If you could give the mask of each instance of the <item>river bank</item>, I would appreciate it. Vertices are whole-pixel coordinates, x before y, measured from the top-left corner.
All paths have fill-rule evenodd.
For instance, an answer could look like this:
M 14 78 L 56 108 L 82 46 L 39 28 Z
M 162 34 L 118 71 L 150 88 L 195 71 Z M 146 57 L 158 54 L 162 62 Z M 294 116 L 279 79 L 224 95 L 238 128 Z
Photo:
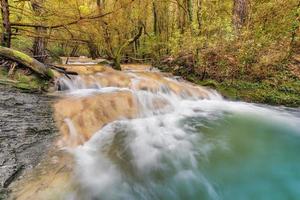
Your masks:
M 237 101 L 243 101 L 253 103 L 259 103 L 271 105 L 294 107 L 300 107 L 300 77 L 294 74 L 285 66 L 280 70 L 272 72 L 268 76 L 258 80 L 254 79 L 248 75 L 239 75 L 238 77 L 228 78 L 221 78 L 217 77 L 223 72 L 215 72 L 219 75 L 203 78 L 203 72 L 198 72 L 196 67 L 185 61 L 178 63 L 172 61 L 168 63 L 162 62 L 155 63 L 154 66 L 164 72 L 169 72 L 177 76 L 180 76 L 189 81 L 197 84 L 215 89 L 227 99 Z
M 0 164 L 0 199 L 6 199 L 9 192 L 9 186 L 23 174 L 37 165 L 51 146 L 54 139 L 57 135 L 57 133 L 52 116 L 51 103 L 54 99 L 44 94 L 39 94 L 23 93 L 18 89 L 0 84 Z

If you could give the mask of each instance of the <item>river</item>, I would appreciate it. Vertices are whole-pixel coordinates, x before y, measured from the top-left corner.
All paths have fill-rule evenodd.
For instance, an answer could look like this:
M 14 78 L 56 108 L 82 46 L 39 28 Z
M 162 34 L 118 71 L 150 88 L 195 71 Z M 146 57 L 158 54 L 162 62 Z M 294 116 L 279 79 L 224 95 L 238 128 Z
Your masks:
M 56 93 L 61 97 L 54 105 L 56 123 L 62 135 L 56 146 L 72 157 L 72 174 L 69 182 L 72 186 L 60 194 L 60 198 L 73 200 L 86 199 L 95 199 L 116 200 L 120 199 L 147 200 L 190 199 L 201 200 L 263 200 L 270 199 L 275 200 L 300 199 L 300 110 L 289 108 L 230 101 L 223 98 L 216 91 L 191 84 L 171 75 L 160 73 L 152 69 L 127 66 L 125 71 L 119 72 L 101 67 L 90 67 L 76 69 L 81 75 L 69 79 L 65 77 L 59 78 L 60 91 Z M 54 189 L 50 195 L 49 191 L 38 195 L 49 195 L 43 199 L 57 199 L 57 195 L 53 195 Z

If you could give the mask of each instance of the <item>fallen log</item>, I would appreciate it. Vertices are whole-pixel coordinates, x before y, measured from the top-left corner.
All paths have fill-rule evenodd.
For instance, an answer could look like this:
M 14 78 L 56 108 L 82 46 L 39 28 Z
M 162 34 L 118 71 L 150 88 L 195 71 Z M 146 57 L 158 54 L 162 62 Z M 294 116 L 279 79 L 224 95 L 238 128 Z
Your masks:
M 33 58 L 19 51 L 13 49 L 0 46 L 0 56 L 1 56 L 10 60 L 12 60 L 23 65 L 25 67 L 29 68 L 36 73 L 46 78 L 51 79 L 55 76 L 54 75 L 51 69 L 47 66 Z
M 67 78 L 71 79 L 69 75 L 78 75 L 78 73 L 76 72 L 69 72 L 65 69 L 67 68 L 65 68 L 58 66 L 50 64 L 45 64 L 48 66 L 52 69 L 60 73 L 64 74 Z

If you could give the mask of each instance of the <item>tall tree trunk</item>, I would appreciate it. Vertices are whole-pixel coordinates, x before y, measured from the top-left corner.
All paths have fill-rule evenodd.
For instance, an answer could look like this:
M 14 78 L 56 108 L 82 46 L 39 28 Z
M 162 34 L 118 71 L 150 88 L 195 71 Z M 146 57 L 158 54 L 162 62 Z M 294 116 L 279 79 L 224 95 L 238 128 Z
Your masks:
M 192 24 L 193 20 L 193 0 L 186 0 L 186 4 L 188 15 L 188 21 L 190 25 Z
M 103 20 L 105 19 L 99 18 L 99 24 L 102 29 L 103 33 L 103 37 L 106 45 L 107 46 L 107 50 L 106 48 L 105 51 L 108 57 L 112 59 L 114 58 L 114 50 L 112 46 L 112 42 L 111 35 L 109 28 L 108 23 Z M 102 14 L 104 9 L 105 9 L 105 1 L 103 0 L 97 0 L 97 4 L 98 14 L 100 15 Z
M 113 68 L 117 70 L 121 70 L 121 62 L 123 50 L 128 46 L 132 44 L 138 40 L 141 36 L 143 32 L 143 28 L 145 27 L 141 26 L 140 25 L 138 32 L 135 36 L 128 40 L 113 53 L 113 56 L 114 64 Z
M 36 32 L 37 36 L 34 38 L 33 47 L 33 57 L 39 61 L 43 63 L 44 63 L 47 58 L 47 54 L 46 50 L 47 42 L 45 38 L 45 36 L 47 33 L 47 29 L 43 27 L 38 27 L 36 28 Z
M 39 61 L 43 63 L 44 63 L 47 58 L 47 54 L 46 50 L 47 44 L 46 36 L 47 32 L 47 28 L 43 27 L 37 27 L 35 28 L 36 36 L 34 39 L 33 46 L 33 57 L 37 59 Z M 43 13 L 43 7 L 44 0 L 31 0 L 31 5 L 34 12 L 36 16 L 41 16 Z
M 9 16 L 10 16 L 9 11 L 9 7 L 8 0 L 1 0 L 1 10 L 3 26 L 2 28 L 1 45 L 6 47 L 10 47 L 11 45 L 11 28 Z
M 177 0 L 178 14 L 178 26 L 182 33 L 186 30 L 187 27 L 192 25 L 193 19 L 193 0 Z
M 234 0 L 233 11 L 233 23 L 236 33 L 239 33 L 240 29 L 244 26 L 247 20 L 248 14 L 248 4 L 249 4 L 248 0 Z
M 300 14 L 298 10 L 299 10 L 300 6 L 300 0 L 299 0 L 296 6 L 295 11 L 295 23 L 293 24 L 296 24 L 292 27 L 291 36 L 290 44 L 288 53 L 288 57 L 292 56 L 295 46 L 296 39 L 297 33 L 298 32 L 299 32 L 300 16 Z
M 153 30 L 155 35 L 158 35 L 158 15 L 157 10 L 156 1 L 153 1 Z
M 102 11 L 105 7 L 105 0 L 96 0 L 97 5 L 98 9 L 100 9 L 101 10 L 102 8 Z M 100 10 L 98 10 L 98 11 L 99 11 Z
M 202 27 L 202 0 L 197 0 L 197 19 L 199 34 L 200 35 Z
M 90 57 L 93 59 L 99 58 L 100 56 L 100 54 L 97 46 L 91 38 L 90 39 L 87 43 L 87 44 L 89 51 Z
M 75 45 L 72 49 L 72 50 L 69 55 L 71 57 L 76 57 L 79 49 L 79 44 L 75 44 Z
M 178 1 L 177 6 L 178 14 L 177 12 L 178 16 L 178 28 L 182 33 L 184 32 L 185 22 L 185 12 L 184 8 L 185 9 L 181 1 Z

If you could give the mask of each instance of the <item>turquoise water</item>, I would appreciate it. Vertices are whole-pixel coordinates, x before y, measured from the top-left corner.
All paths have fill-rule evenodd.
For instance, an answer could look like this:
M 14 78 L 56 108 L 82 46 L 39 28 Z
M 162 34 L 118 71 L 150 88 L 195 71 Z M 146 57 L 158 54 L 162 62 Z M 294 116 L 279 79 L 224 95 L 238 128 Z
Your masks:
M 269 199 L 273 200 L 300 199 L 300 132 L 283 124 L 274 124 L 261 119 L 257 119 L 240 116 L 232 116 L 212 122 L 208 122 L 204 125 L 197 126 L 197 122 L 202 120 L 196 118 L 188 120 L 191 123 L 205 136 L 199 144 L 207 142 L 214 144 L 214 148 L 206 160 L 203 160 L 201 156 L 198 157 L 200 171 L 205 175 L 209 182 L 213 184 L 219 199 L 229 200 L 236 199 L 245 200 L 249 199 L 264 200 Z M 190 199 L 211 199 L 211 196 L 207 196 L 199 194 L 198 198 L 192 195 Z
M 97 133 L 92 139 L 82 146 L 77 148 L 74 153 L 77 163 L 76 167 L 78 184 L 77 199 L 108 199 L 117 200 L 121 199 L 144 200 L 265 200 L 300 200 L 300 111 L 242 103 L 221 101 L 181 101 L 174 112 L 151 115 L 137 119 L 117 121 L 107 125 Z

